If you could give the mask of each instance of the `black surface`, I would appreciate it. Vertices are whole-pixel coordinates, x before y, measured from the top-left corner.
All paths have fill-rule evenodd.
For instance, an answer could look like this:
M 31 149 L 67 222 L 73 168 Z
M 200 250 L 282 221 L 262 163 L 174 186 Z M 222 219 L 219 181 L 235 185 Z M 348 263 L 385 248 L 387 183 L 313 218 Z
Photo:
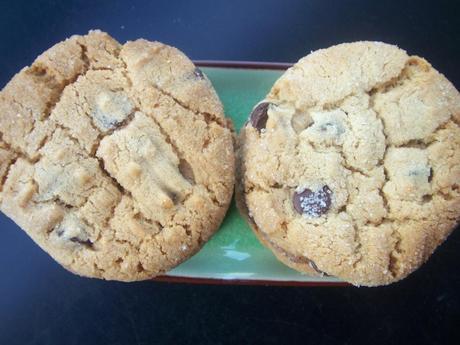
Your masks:
M 71 275 L 57 265 L 5 216 L 0 215 L 0 344 L 123 344 L 178 343 L 199 344 L 309 343 L 313 344 L 394 343 L 440 344 L 459 343 L 460 305 L 460 276 L 457 265 L 460 260 L 460 232 L 454 233 L 423 267 L 404 281 L 385 288 L 302 288 L 227 286 L 199 286 L 148 282 L 127 284 L 84 279 Z M 459 10 L 458 1 L 396 1 L 389 3 L 385 1 L 230 1 L 182 2 L 169 0 L 160 2 L 98 1 L 85 3 L 77 1 L 0 1 L 0 31 L 2 46 L 0 61 L 0 86 L 4 85 L 20 68 L 32 62 L 35 56 L 56 42 L 74 33 L 84 33 L 91 28 L 99 28 L 107 31 L 120 41 L 142 37 L 159 40 L 176 46 L 194 59 L 226 59 L 277 61 L 295 61 L 310 51 L 344 41 L 368 39 L 396 43 L 413 54 L 424 56 L 459 88 L 460 82 L 459 60 L 460 38 L 458 27 Z

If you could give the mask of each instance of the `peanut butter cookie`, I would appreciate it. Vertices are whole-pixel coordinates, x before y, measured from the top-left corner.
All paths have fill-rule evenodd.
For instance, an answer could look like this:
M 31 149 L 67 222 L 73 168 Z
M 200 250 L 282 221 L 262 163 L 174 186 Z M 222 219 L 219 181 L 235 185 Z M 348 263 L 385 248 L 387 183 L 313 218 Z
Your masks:
M 83 36 L 74 36 L 54 46 L 38 57 L 31 66 L 20 71 L 0 92 L 0 209 L 11 218 L 40 246 L 62 265 L 71 271 L 84 276 L 127 281 L 146 279 L 169 270 L 195 253 L 219 227 L 231 199 L 234 183 L 234 155 L 231 130 L 218 97 L 206 76 L 179 50 L 161 43 L 139 40 L 121 45 L 108 35 L 98 30 Z
M 239 173 L 241 184 L 239 199 L 257 236 L 287 265 L 310 274 L 327 274 L 339 277 L 356 285 L 383 285 L 402 279 L 419 267 L 448 236 L 460 217 L 460 95 L 453 85 L 422 58 L 408 55 L 398 47 L 377 42 L 355 42 L 317 51 L 303 58 L 280 78 L 263 101 L 256 106 L 241 133 Z

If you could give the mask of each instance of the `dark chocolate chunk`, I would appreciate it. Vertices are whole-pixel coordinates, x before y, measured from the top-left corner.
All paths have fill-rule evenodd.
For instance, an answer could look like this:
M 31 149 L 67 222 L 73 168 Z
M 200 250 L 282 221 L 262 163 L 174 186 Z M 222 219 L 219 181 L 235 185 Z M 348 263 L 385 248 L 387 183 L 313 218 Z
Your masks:
M 200 68 L 196 67 L 193 73 L 194 73 L 194 76 L 199 79 L 203 79 L 205 78 L 203 73 Z
M 252 112 L 250 116 L 250 124 L 260 132 L 260 130 L 265 128 L 268 118 L 268 109 L 271 103 L 265 102 L 263 102 L 256 106 L 254 110 Z
M 331 198 L 332 192 L 326 184 L 325 186 L 317 191 L 313 191 L 307 188 L 299 193 L 295 192 L 293 196 L 293 204 L 296 211 L 300 214 L 305 215 L 310 218 L 317 218 L 326 213 L 329 209 L 331 205 Z

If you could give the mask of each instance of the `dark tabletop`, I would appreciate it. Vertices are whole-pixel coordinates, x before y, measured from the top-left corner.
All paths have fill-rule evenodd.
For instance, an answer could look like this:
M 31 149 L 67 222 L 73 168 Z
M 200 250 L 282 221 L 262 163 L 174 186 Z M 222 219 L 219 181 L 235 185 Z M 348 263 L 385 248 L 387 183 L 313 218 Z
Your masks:
M 144 282 L 127 284 L 80 278 L 67 272 L 35 245 L 31 239 L 4 215 L 0 215 L 0 344 L 126 344 L 175 343 L 200 344 L 308 343 L 312 344 L 395 343 L 439 344 L 460 343 L 460 274 L 457 266 L 460 259 L 460 231 L 454 232 L 425 265 L 403 281 L 383 288 L 319 287 L 213 286 Z M 105 30 L 122 42 L 140 37 L 161 41 L 176 46 L 193 59 L 253 60 L 293 62 L 313 50 L 346 41 L 363 40 L 380 40 L 399 45 L 410 53 L 425 57 L 459 88 L 460 84 L 460 41 L 458 1 L 263 1 L 154 1 L 148 2 L 114 1 L 2 1 L 0 5 L 0 36 L 2 44 L 0 60 L 0 88 L 21 68 L 31 63 L 37 55 L 55 43 L 75 33 L 82 34 L 93 28 Z

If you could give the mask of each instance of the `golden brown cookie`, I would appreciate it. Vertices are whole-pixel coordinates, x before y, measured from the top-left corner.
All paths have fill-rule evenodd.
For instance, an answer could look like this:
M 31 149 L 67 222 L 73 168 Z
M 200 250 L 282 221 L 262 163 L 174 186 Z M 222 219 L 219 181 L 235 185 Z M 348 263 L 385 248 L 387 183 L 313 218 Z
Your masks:
M 310 274 L 331 274 L 357 285 L 383 285 L 402 279 L 420 266 L 447 237 L 460 217 L 460 95 L 453 85 L 424 59 L 413 56 L 394 46 L 377 42 L 355 42 L 317 51 L 301 59 L 278 80 L 264 100 L 255 107 L 241 135 L 239 173 L 241 183 L 239 198 L 257 236 L 287 265 Z
M 127 281 L 147 279 L 170 269 L 194 254 L 218 228 L 229 205 L 234 186 L 234 158 L 232 134 L 218 97 L 206 76 L 179 50 L 161 43 L 139 40 L 121 45 L 108 35 L 99 31 L 92 31 L 86 36 L 74 36 L 54 46 L 38 57 L 31 66 L 20 71 L 0 92 L 0 209 L 26 231 L 32 239 L 67 269 L 84 276 Z

